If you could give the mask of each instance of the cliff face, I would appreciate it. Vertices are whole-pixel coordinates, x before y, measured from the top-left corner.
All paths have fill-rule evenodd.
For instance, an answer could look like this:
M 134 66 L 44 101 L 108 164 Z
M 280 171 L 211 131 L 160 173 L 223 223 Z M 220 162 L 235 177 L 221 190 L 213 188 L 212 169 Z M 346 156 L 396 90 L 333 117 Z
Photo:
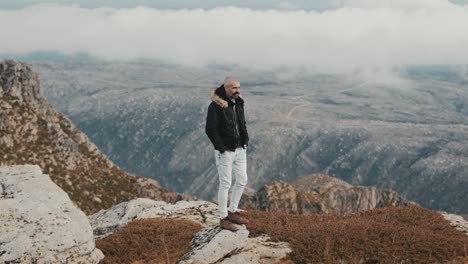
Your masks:
M 173 202 L 182 198 L 176 193 L 170 192 L 160 187 L 153 181 L 127 173 L 112 163 L 80 130 L 76 128 L 68 118 L 51 107 L 41 93 L 39 78 L 27 64 L 10 61 L 2 61 L 0 65 L 0 165 L 27 164 L 39 165 L 41 169 L 51 177 L 54 182 L 67 192 L 70 197 L 85 213 L 90 214 L 119 203 L 138 197 L 147 197 L 158 200 Z
M 290 183 L 275 181 L 264 186 L 257 192 L 243 197 L 241 203 L 241 207 L 251 209 L 259 209 L 269 211 L 273 211 L 286 212 L 296 214 L 307 214 L 314 213 L 325 214 L 330 213 L 343 214 L 383 207 L 388 206 L 405 206 L 414 203 L 400 197 L 396 192 L 389 190 L 378 189 L 374 187 L 353 186 L 341 180 L 326 175 L 316 174 L 302 177 Z

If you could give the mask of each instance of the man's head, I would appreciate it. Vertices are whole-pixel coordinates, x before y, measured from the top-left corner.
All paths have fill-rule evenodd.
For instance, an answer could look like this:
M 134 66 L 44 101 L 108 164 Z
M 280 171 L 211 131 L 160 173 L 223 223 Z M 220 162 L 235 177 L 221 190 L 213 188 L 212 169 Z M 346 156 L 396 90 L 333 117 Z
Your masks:
M 240 82 L 236 79 L 233 77 L 229 76 L 225 78 L 224 83 L 224 88 L 227 96 L 235 99 L 239 98 L 240 94 Z

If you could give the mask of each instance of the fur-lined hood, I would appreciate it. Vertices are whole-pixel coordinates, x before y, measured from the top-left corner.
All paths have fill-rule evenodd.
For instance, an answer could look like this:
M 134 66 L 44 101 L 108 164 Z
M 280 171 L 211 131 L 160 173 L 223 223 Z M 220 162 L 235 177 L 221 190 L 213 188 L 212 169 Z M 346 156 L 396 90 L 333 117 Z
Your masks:
M 227 108 L 229 104 L 229 100 L 225 92 L 224 85 L 221 85 L 221 86 L 217 88 L 213 88 L 211 91 L 211 100 L 223 108 Z M 243 100 L 240 95 L 238 99 L 236 99 L 237 104 L 238 103 L 244 103 L 244 100 Z

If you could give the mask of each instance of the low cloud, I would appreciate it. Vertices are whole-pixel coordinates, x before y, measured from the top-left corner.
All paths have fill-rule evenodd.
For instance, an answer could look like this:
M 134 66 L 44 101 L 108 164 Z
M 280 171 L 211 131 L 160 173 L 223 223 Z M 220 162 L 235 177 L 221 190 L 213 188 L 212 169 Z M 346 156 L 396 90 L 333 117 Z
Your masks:
M 454 4 L 443 0 L 381 1 L 377 6 L 375 0 L 360 0 L 356 1 L 341 1 L 342 7 L 322 12 L 298 10 L 286 1 L 282 2 L 283 8 L 290 8 L 294 10 L 255 10 L 240 8 L 227 8 L 180 10 L 163 10 L 141 7 L 126 9 L 103 8 L 89 9 L 51 4 L 34 6 L 18 10 L 0 10 L 0 22 L 2 26 L 0 53 L 20 55 L 35 52 L 58 52 L 66 54 L 85 53 L 104 59 L 115 60 L 152 59 L 192 66 L 212 64 L 227 64 L 266 70 L 271 70 L 283 67 L 339 72 L 368 67 L 390 68 L 405 65 L 448 64 L 468 64 L 468 53 L 464 51 L 468 44 L 468 6 Z

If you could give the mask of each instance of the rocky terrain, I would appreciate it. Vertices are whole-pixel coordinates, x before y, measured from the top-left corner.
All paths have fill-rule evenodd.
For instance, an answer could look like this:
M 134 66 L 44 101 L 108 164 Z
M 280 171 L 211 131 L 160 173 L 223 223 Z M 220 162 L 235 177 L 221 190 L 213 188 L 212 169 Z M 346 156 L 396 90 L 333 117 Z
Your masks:
M 2 61 L 0 67 L 0 165 L 27 164 L 34 164 L 39 166 L 43 171 L 51 176 L 52 180 L 64 190 L 76 204 L 80 208 L 87 214 L 92 213 L 124 201 L 138 197 L 150 197 L 157 200 L 175 201 L 182 199 L 181 195 L 163 189 L 153 180 L 128 174 L 113 163 L 63 114 L 54 110 L 43 96 L 38 76 L 27 64 L 10 61 Z
M 342 214 L 351 213 L 389 206 L 407 206 L 415 203 L 402 198 L 395 191 L 378 189 L 374 187 L 353 186 L 341 180 L 325 175 L 318 174 L 298 178 L 289 184 L 281 181 L 275 181 L 264 186 L 259 191 L 251 193 L 247 192 L 242 198 L 240 206 L 245 209 L 253 209 L 277 212 L 284 212 L 294 214 L 327 214 L 331 213 L 338 214 Z
M 189 193 L 210 200 L 216 195 L 216 176 L 212 146 L 203 131 L 211 87 L 219 84 L 226 75 L 233 74 L 241 78 L 242 92 L 246 102 L 247 124 L 251 137 L 248 153 L 249 187 L 258 190 L 267 183 L 277 180 L 288 182 L 305 175 L 320 173 L 336 177 L 354 185 L 370 186 L 397 191 L 403 198 L 415 201 L 428 208 L 456 213 L 468 213 L 468 133 L 466 76 L 458 73 L 455 67 L 411 67 L 391 76 L 362 77 L 359 72 L 351 75 L 275 72 L 254 72 L 247 69 L 223 67 L 201 68 L 186 68 L 172 65 L 132 62 L 85 61 L 43 62 L 33 63 L 33 68 L 40 73 L 46 98 L 83 130 L 109 158 L 128 172 L 151 177 L 170 190 Z
M 249 237 L 249 232 L 243 225 L 238 232 L 233 232 L 219 228 L 219 219 L 217 215 L 217 205 L 210 202 L 200 201 L 181 201 L 175 204 L 169 204 L 162 202 L 142 198 L 119 204 L 109 209 L 90 216 L 90 222 L 93 227 L 96 239 L 102 239 L 112 234 L 132 221 L 151 218 L 186 219 L 201 224 L 204 228 L 193 237 L 192 242 L 193 249 L 184 256 L 179 263 L 239 263 L 243 261 L 247 261 L 247 263 L 275 263 L 287 255 L 290 251 L 287 243 L 277 243 L 270 241 L 266 235 L 255 237 Z
M 218 227 L 217 205 L 203 201 L 180 201 L 174 204 L 144 198 L 140 198 L 121 203 L 88 217 L 74 205 L 66 193 L 35 165 L 0 166 L 0 263 L 98 263 L 141 263 L 148 255 L 140 254 L 127 261 L 122 261 L 128 251 L 145 247 L 151 252 L 165 246 L 164 241 L 177 239 L 178 229 L 180 220 L 190 221 L 201 227 L 191 240 L 191 249 L 167 263 L 281 263 L 285 259 L 294 259 L 301 263 L 326 258 L 324 263 L 335 263 L 335 257 L 348 259 L 341 263 L 351 263 L 360 259 L 392 259 L 414 261 L 423 259 L 436 260 L 463 257 L 463 241 L 468 242 L 467 232 L 468 223 L 457 215 L 447 214 L 441 215 L 416 206 L 392 207 L 370 210 L 343 217 L 332 214 L 327 216 L 313 215 L 289 215 L 277 212 L 250 211 L 246 213 L 252 221 L 251 225 L 241 227 L 237 232 L 222 230 Z M 98 244 L 104 248 L 102 241 L 108 240 L 107 246 L 111 245 L 115 235 L 135 222 L 151 219 L 166 219 L 171 221 L 161 235 L 163 244 L 158 242 L 159 237 L 145 237 L 145 233 L 136 233 L 130 242 L 125 236 L 126 248 L 106 248 L 108 254 L 114 256 L 112 262 L 107 261 Z M 380 242 L 387 246 L 378 255 L 372 254 Z M 399 250 L 407 243 L 421 251 Z M 277 238 L 283 237 L 292 243 L 283 241 Z M 166 248 L 166 253 L 177 249 Z M 314 232 L 303 228 L 308 225 Z M 424 227 L 413 226 L 417 222 Z M 314 247 L 310 249 L 309 243 L 314 243 Z M 365 242 L 370 248 L 362 247 Z M 146 227 L 151 222 L 143 222 Z M 269 236 L 270 231 L 275 238 Z M 389 243 L 391 237 L 394 244 Z M 386 252 L 393 253 L 389 257 Z
M 119 204 L 88 217 L 75 206 L 66 193 L 35 165 L 0 166 L 0 263 L 98 263 L 105 255 L 95 247 L 95 240 L 109 236 L 132 221 L 152 218 L 187 219 L 205 227 L 193 237 L 193 250 L 189 252 L 181 259 L 180 263 L 238 263 L 243 260 L 252 263 L 276 263 L 291 251 L 287 243 L 269 241 L 266 235 L 249 237 L 249 232 L 243 225 L 242 230 L 235 232 L 220 229 L 218 225 L 217 206 L 213 203 L 201 201 L 180 201 L 175 204 L 141 198 Z
M 202 226 L 201 230 L 193 236 L 191 243 L 192 250 L 179 258 L 177 263 L 277 263 L 292 256 L 297 259 L 326 256 L 333 258 L 330 248 L 315 253 L 307 248 L 310 233 L 298 240 L 287 235 L 293 232 L 305 233 L 302 225 L 294 227 L 294 223 L 311 221 L 320 229 L 322 221 L 337 221 L 327 223 L 343 228 L 342 224 L 361 227 L 354 229 L 362 231 L 366 239 L 374 233 L 378 238 L 392 230 L 376 216 L 392 212 L 403 220 L 392 219 L 396 229 L 435 234 L 430 239 L 433 248 L 424 257 L 433 260 L 432 252 L 437 255 L 435 259 L 450 259 L 463 256 L 458 241 L 465 241 L 468 225 L 461 216 L 443 213 L 445 220 L 440 221 L 441 215 L 415 206 L 406 210 L 370 211 L 361 215 L 375 215 L 372 221 L 376 221 L 371 234 L 365 232 L 363 220 L 351 220 L 355 216 L 340 218 L 333 214 L 328 218 L 305 216 L 284 215 L 280 212 L 262 216 L 266 212 L 252 211 L 253 224 L 235 233 L 218 228 L 217 206 L 211 202 L 199 201 L 177 201 L 183 196 L 163 189 L 154 181 L 126 173 L 109 160 L 62 114 L 55 111 L 41 94 L 38 78 L 28 65 L 11 61 L 0 62 L 0 184 L 0 262 L 53 263 L 97 263 L 104 260 L 103 252 L 94 244 L 109 238 L 135 221 L 146 219 L 167 219 L 171 221 L 187 220 Z M 313 175 L 296 179 L 288 184 L 284 182 L 274 182 L 243 198 L 247 206 L 272 211 L 284 211 L 295 214 L 327 213 L 347 213 L 387 206 L 413 205 L 392 190 L 381 190 L 374 187 L 353 186 L 345 182 L 326 175 Z M 411 226 L 412 221 L 422 221 L 429 229 L 417 230 Z M 439 241 L 444 245 L 450 244 L 453 248 L 448 251 L 440 251 Z M 329 230 L 324 232 L 326 241 L 330 241 L 329 234 L 337 230 Z M 398 243 L 415 243 L 411 240 L 398 240 Z M 269 230 L 275 237 L 268 236 L 262 229 Z M 410 256 L 409 260 L 417 260 L 418 256 Z M 415 212 L 427 217 L 415 217 Z M 129 243 L 141 243 L 140 238 Z M 141 256 L 131 261 L 139 263 Z M 325 244 L 320 239 L 313 243 Z M 357 259 L 368 259 L 358 255 Z M 354 240 L 355 234 L 349 234 Z M 346 250 L 355 250 L 347 246 Z M 259 224 L 271 221 L 266 225 Z
M 92 229 L 88 219 L 84 213 L 74 205 L 65 192 L 52 182 L 49 176 L 43 173 L 37 165 L 18 165 L 14 166 L 0 166 L 0 263 L 97 263 L 104 257 L 101 251 L 96 249 Z

